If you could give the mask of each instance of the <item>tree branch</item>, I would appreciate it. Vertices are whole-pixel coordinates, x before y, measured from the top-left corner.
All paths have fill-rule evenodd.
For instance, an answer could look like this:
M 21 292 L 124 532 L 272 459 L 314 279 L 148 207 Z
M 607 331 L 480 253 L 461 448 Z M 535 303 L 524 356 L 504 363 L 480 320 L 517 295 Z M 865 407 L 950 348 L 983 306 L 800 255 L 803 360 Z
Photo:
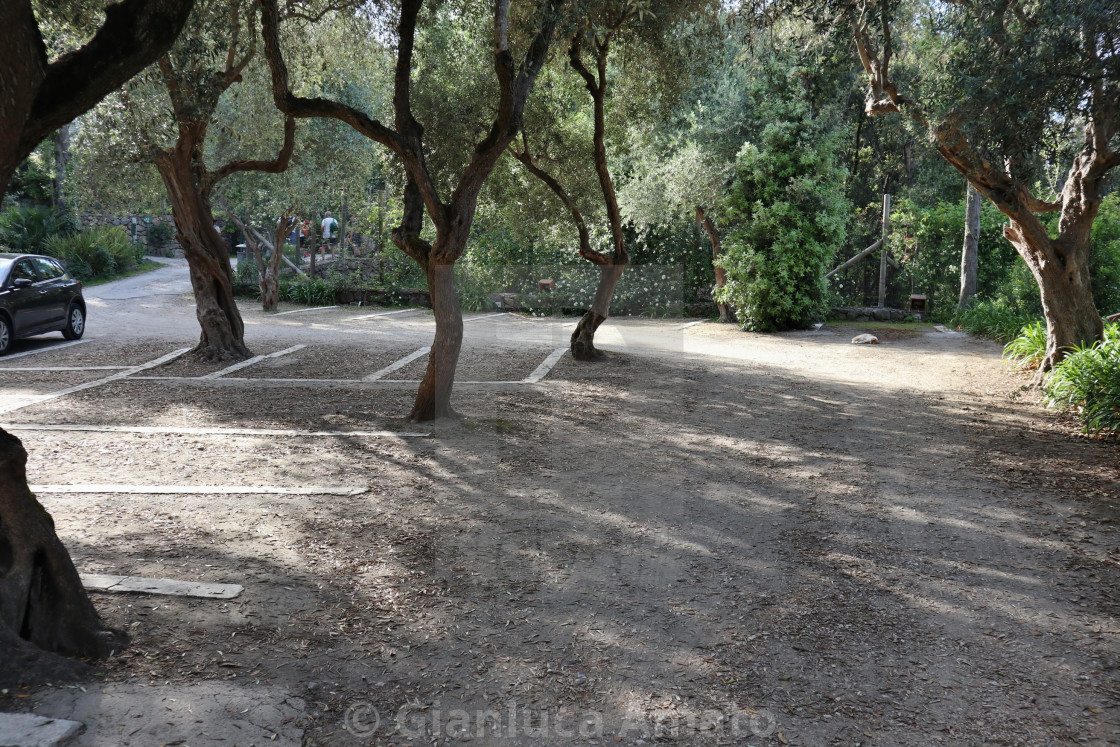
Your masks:
M 514 157 L 521 162 L 529 172 L 546 184 L 549 188 L 561 201 L 570 213 L 576 225 L 579 237 L 579 256 L 599 265 L 610 265 L 609 257 L 591 248 L 588 230 L 584 219 L 576 204 L 557 179 L 535 164 L 535 159 L 530 150 L 527 134 L 522 130 L 523 149 L 519 151 L 510 143 L 509 150 Z
M 50 133 L 87 111 L 170 48 L 184 26 L 195 0 L 124 0 L 106 8 L 106 21 L 91 40 L 82 47 L 63 56 L 48 66 L 20 138 L 21 146 L 29 152 Z
M 210 174 L 209 181 L 211 187 L 230 175 L 234 173 L 248 171 L 258 171 L 268 173 L 281 173 L 287 169 L 294 150 L 295 138 L 295 118 L 289 115 L 285 118 L 284 129 L 284 140 L 276 158 L 269 160 L 257 160 L 247 159 L 231 161 Z

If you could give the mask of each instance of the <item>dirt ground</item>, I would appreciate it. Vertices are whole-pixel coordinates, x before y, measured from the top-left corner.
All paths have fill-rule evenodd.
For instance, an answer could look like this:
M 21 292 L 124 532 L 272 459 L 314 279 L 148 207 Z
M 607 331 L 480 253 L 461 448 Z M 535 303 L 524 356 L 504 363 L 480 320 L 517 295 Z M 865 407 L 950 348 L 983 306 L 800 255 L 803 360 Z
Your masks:
M 0 415 L 0 423 L 387 431 L 398 435 L 344 437 L 21 430 L 32 484 L 199 485 L 194 495 L 40 493 L 80 571 L 241 584 L 246 590 L 232 601 L 96 592 L 94 602 L 111 625 L 129 630 L 133 642 L 79 683 L 42 683 L 0 695 L 0 708 L 86 721 L 80 744 L 532 744 L 1059 745 L 1120 743 L 1120 543 L 1120 446 L 1081 436 L 1002 366 L 997 345 L 920 325 L 881 329 L 882 345 L 850 345 L 863 326 L 766 336 L 685 320 L 611 320 L 599 335 L 609 359 L 589 366 L 565 356 L 539 384 L 462 385 L 454 396 L 462 420 L 418 428 L 404 423 L 415 385 L 360 380 L 430 341 L 430 317 L 422 313 L 353 322 L 354 308 L 269 318 L 246 306 L 250 347 L 264 355 L 302 343 L 306 348 L 215 379 L 187 379 L 220 370 L 179 361 Z M 124 300 L 105 299 L 89 343 L 0 362 L 0 405 L 105 377 L 114 371 L 15 371 L 11 368 L 140 365 L 193 342 L 190 300 L 169 291 L 161 302 L 162 326 L 129 325 Z M 565 338 L 571 321 L 503 316 L 470 322 L 463 360 L 470 380 L 518 382 Z M 208 494 L 214 485 L 361 487 L 359 496 Z M 387 378 L 417 378 L 423 360 Z M 16 350 L 57 344 L 44 338 Z

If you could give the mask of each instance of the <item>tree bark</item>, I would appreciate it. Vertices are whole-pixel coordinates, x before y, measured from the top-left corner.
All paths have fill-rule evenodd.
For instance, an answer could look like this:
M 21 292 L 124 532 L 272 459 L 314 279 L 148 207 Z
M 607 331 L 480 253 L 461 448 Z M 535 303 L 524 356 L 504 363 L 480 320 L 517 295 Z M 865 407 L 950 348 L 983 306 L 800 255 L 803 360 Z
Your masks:
M 463 322 L 459 297 L 457 292 L 454 264 L 429 264 L 426 273 L 436 328 L 434 339 L 428 358 L 428 364 L 408 419 L 413 422 L 424 422 L 455 416 L 451 400 L 455 372 L 463 338 Z
M 602 359 L 605 355 L 594 346 L 594 335 L 598 328 L 608 317 L 612 298 L 626 265 L 610 263 L 599 265 L 600 275 L 595 296 L 590 309 L 584 314 L 570 338 L 570 349 L 574 359 L 581 361 L 593 361 Z
M 715 225 L 702 206 L 697 205 L 695 209 L 697 220 L 701 223 L 711 242 L 713 262 L 715 277 L 715 287 L 717 291 L 725 287 L 727 280 L 726 270 L 715 262 L 722 254 L 721 241 Z M 734 312 L 730 304 L 716 300 L 716 304 L 719 311 L 721 323 L 734 323 L 736 320 Z
M 965 230 L 961 261 L 960 290 L 957 308 L 962 309 L 966 308 L 977 291 L 978 249 L 980 230 L 981 208 L 982 195 L 969 183 L 967 190 Z
M 182 132 L 179 141 L 173 149 L 160 152 L 156 158 L 156 165 L 167 191 L 178 235 L 177 239 L 187 257 L 196 305 L 196 315 L 201 328 L 200 341 L 191 353 L 200 360 L 224 361 L 245 359 L 252 356 L 244 341 L 244 324 L 233 296 L 232 269 L 227 246 L 214 227 L 214 220 L 208 192 L 193 155 L 201 149 L 195 147 L 197 140 L 183 137 Z
M 1003 233 L 1027 264 L 1039 286 L 1048 331 L 1046 356 L 1040 364 L 1038 381 L 1069 353 L 1073 347 L 1101 340 L 1104 326 L 1091 294 L 1088 266 L 1091 228 L 1099 210 L 1103 183 L 1109 171 L 1120 164 L 1120 155 L 1109 146 L 1120 125 L 1120 88 L 1109 83 L 1098 45 L 1102 34 L 1089 23 L 1080 35 L 1082 60 L 1097 63 L 1099 72 L 1089 85 L 1082 148 L 1071 165 L 1059 200 L 1051 202 L 1037 198 L 1012 174 L 1010 162 L 1001 167 L 985 159 L 969 141 L 961 120 L 952 115 L 933 123 L 920 103 L 901 93 L 888 74 L 892 51 L 888 22 L 883 18 L 881 55 L 871 40 L 866 12 L 855 21 L 854 32 L 857 50 L 870 83 L 865 110 L 869 114 L 902 113 L 927 131 L 931 144 L 948 163 L 958 170 L 979 193 L 990 201 L 1010 220 Z M 1051 240 L 1036 213 L 1060 211 L 1058 238 Z
M 271 312 L 277 309 L 279 301 L 279 270 L 286 238 L 297 225 L 297 219 L 289 215 L 282 215 L 277 225 L 270 257 L 267 264 L 261 263 L 260 286 L 263 310 Z
M 105 627 L 89 599 L 68 553 L 56 535 L 52 518 L 29 491 L 26 478 L 26 453 L 19 439 L 0 429 L 0 627 L 39 648 L 66 656 L 104 658 L 113 648 L 120 650 L 128 640 L 123 633 Z
M 30 0 L 4 0 L 0 5 L 0 26 L 5 32 L 5 42 L 0 47 L 0 149 L 0 194 L 5 190 L 13 172 L 44 138 L 89 109 L 166 51 L 174 43 L 190 12 L 195 0 L 127 0 L 107 7 L 105 23 L 84 46 L 50 63 Z

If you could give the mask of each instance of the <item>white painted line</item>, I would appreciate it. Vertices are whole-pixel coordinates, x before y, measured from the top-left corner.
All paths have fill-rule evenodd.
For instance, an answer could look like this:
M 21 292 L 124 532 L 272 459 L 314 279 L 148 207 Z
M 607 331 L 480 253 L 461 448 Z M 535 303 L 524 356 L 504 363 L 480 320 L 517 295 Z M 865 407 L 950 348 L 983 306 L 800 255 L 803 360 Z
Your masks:
M 7 413 L 73 393 L 125 378 L 135 373 L 153 368 L 173 360 L 189 350 L 191 348 L 182 348 L 147 363 L 129 368 L 116 374 L 93 381 L 71 387 L 44 395 L 38 395 L 25 402 L 0 408 L 0 413 Z
M 2 360 L 6 361 L 15 359 L 44 352 L 59 350 L 72 346 L 88 342 L 90 340 L 76 340 L 34 350 L 17 353 L 4 356 Z
M 211 485 L 199 486 L 163 485 L 83 484 L 85 485 L 30 485 L 30 490 L 34 493 L 59 494 L 130 494 L 153 495 L 314 495 L 356 496 L 367 492 L 366 488 L 338 486 L 311 486 L 291 488 L 279 486 L 221 486 Z
M 98 366 L 76 367 L 67 367 L 63 366 L 55 367 L 12 367 L 0 366 L 0 372 L 7 371 L 30 372 L 76 372 L 106 370 L 123 370 L 129 368 L 128 366 Z
M 476 380 L 455 380 L 454 386 L 467 385 L 523 385 L 527 383 L 525 380 L 488 380 L 484 381 Z M 405 384 L 414 386 L 422 383 L 421 380 L 383 380 L 377 382 L 387 384 Z
M 245 436 L 337 437 L 369 437 L 373 438 L 388 437 L 417 438 L 430 436 L 429 432 L 359 431 L 306 431 L 287 429 L 215 428 L 79 425 L 60 425 L 34 424 L 10 425 L 4 424 L 0 428 L 10 431 L 92 432 L 106 433 L 167 434 L 196 435 Z
M 527 377 L 522 381 L 525 383 L 536 383 L 542 380 L 553 368 L 568 349 L 568 347 L 562 347 L 555 350 Z
M 417 311 L 421 311 L 423 309 L 415 308 L 410 308 L 406 309 L 402 309 L 379 312 L 371 314 L 347 318 L 343 321 L 356 321 L 369 319 L 377 317 L 399 314 Z
M 494 318 L 504 316 L 509 316 L 511 312 L 500 312 L 498 313 L 488 314 L 477 316 L 463 319 L 464 323 Z
M 225 369 L 205 375 L 198 378 L 209 379 L 218 378 L 230 373 L 243 369 L 266 359 L 279 357 L 299 350 L 307 346 L 303 344 L 299 344 L 286 349 L 271 354 L 254 356 L 254 357 L 230 366 Z
M 298 313 L 318 311 L 341 308 L 337 305 L 332 306 L 299 309 L 271 314 L 268 316 L 275 316 Z
M 215 599 L 231 599 L 237 597 L 244 589 L 242 585 L 179 581 L 179 580 L 98 574 L 79 574 L 84 588 L 93 591 L 130 592 Z
M 399 360 L 388 366 L 374 373 L 364 377 L 363 381 L 375 381 L 380 380 L 387 375 L 404 367 L 429 353 L 431 347 L 424 347 Z
M 677 327 L 673 327 L 674 331 L 678 331 L 683 330 L 704 323 L 708 320 L 698 320 L 700 321 L 691 322 Z

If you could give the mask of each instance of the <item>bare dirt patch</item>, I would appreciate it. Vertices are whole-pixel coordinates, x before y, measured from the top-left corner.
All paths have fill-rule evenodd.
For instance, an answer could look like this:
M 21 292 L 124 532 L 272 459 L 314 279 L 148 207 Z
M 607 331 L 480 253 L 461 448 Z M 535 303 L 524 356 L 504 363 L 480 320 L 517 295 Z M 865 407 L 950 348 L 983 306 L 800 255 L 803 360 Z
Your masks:
M 967 338 L 902 335 L 889 346 L 852 346 L 844 336 L 749 336 L 715 324 L 691 328 L 677 353 L 656 349 L 658 325 L 629 332 L 629 346 L 590 366 L 564 357 L 542 385 L 456 390 L 461 421 L 432 425 L 430 439 L 216 437 L 26 432 L 33 481 L 66 463 L 66 482 L 328 485 L 363 486 L 360 497 L 41 495 L 81 570 L 245 584 L 244 595 L 228 603 L 139 595 L 95 595 L 108 621 L 133 633 L 133 646 L 99 667 L 99 688 L 212 686 L 269 693 L 303 709 L 297 723 L 306 744 L 404 744 L 470 738 L 477 744 L 668 743 L 691 744 L 1111 744 L 1120 736 L 1117 522 L 1120 518 L 1120 463 L 1116 444 L 1084 439 L 1025 399 L 1020 380 L 1003 372 L 997 346 Z M 412 388 L 196 386 L 125 380 L 29 408 L 37 422 L 101 422 L 290 428 L 404 429 Z M 468 349 L 459 375 L 520 380 L 550 352 L 537 344 L 519 354 Z M 327 346 L 284 367 L 292 378 L 348 353 Z M 54 703 L 42 688 L 0 698 L 4 711 Z M 346 718 L 357 707 L 378 709 L 382 723 L 368 735 Z M 501 733 L 479 720 L 478 712 L 496 712 Z M 392 351 L 371 347 L 359 368 Z

